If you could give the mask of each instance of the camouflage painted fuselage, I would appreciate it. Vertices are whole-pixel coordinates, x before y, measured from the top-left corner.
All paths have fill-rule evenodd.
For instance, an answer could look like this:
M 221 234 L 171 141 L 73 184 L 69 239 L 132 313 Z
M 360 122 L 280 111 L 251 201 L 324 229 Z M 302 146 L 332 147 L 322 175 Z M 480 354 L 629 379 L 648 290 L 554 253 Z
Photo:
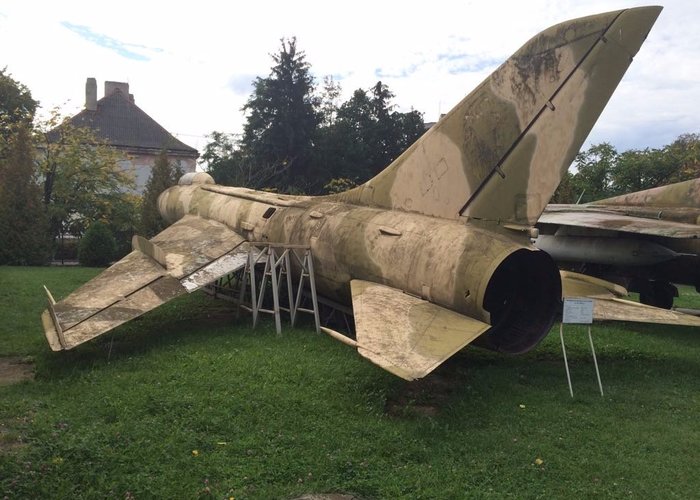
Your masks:
M 444 219 L 398 211 L 359 206 L 337 201 L 334 196 L 316 198 L 280 195 L 241 188 L 220 187 L 208 183 L 172 187 L 159 198 L 160 212 L 170 224 L 189 214 L 222 222 L 249 241 L 309 245 L 313 253 L 316 282 L 320 294 L 350 306 L 350 280 L 357 279 L 383 284 L 495 326 L 516 321 L 514 315 L 528 313 L 531 323 L 533 311 L 542 310 L 544 322 L 551 323 L 551 311 L 560 295 L 558 276 L 551 260 L 532 246 L 525 234 L 501 228 L 482 228 L 456 220 Z M 497 350 L 520 351 L 537 342 L 543 333 L 535 338 L 524 336 L 519 341 L 499 339 Z M 491 338 L 506 334 L 494 331 Z M 541 329 L 540 320 L 533 321 Z

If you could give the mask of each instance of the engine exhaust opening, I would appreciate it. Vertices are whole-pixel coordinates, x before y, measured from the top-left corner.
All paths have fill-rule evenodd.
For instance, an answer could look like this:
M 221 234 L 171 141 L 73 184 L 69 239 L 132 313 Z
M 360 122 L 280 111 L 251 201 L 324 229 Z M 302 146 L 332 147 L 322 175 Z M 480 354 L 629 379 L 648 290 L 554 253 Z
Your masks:
M 504 353 L 515 354 L 526 352 L 535 346 L 549 331 L 561 307 L 561 280 L 558 267 L 546 252 L 521 249 L 508 256 L 498 267 L 490 278 L 484 297 L 483 308 L 491 314 L 492 329 L 485 335 L 475 341 L 474 345 Z

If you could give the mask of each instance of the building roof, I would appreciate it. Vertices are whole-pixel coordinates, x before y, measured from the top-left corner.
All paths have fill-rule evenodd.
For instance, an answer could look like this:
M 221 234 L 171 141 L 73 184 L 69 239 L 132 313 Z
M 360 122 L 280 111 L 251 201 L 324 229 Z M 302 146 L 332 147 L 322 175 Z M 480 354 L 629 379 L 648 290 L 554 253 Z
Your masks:
M 112 145 L 119 148 L 134 149 L 161 150 L 165 148 L 168 152 L 196 158 L 198 154 L 197 150 L 183 143 L 172 135 L 147 114 L 132 102 L 130 97 L 117 89 L 97 102 L 96 110 L 85 109 L 73 117 L 69 121 L 73 126 L 88 127 L 94 130 L 98 137 L 106 140 Z

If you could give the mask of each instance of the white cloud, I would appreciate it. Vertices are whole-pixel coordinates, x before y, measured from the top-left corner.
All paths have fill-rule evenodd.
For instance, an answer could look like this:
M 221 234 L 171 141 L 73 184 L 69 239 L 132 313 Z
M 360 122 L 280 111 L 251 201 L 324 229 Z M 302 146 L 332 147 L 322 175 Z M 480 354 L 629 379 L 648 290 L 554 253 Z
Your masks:
M 402 110 L 418 109 L 430 122 L 454 105 L 512 52 L 543 28 L 571 18 L 626 7 L 642 3 L 613 0 L 574 1 L 570 0 L 493 1 L 488 2 L 436 0 L 419 4 L 394 1 L 381 2 L 364 0 L 334 4 L 316 1 L 219 2 L 204 0 L 195 3 L 123 1 L 105 6 L 86 1 L 50 2 L 7 0 L 0 5 L 0 46 L 4 47 L 2 64 L 47 107 L 65 104 L 65 112 L 74 113 L 83 106 L 85 78 L 96 76 L 100 95 L 104 80 L 128 81 L 137 104 L 161 124 L 189 144 L 202 149 L 211 130 L 240 132 L 243 122 L 242 108 L 254 76 L 268 76 L 272 61 L 268 54 L 278 52 L 281 38 L 295 36 L 316 76 L 332 74 L 342 83 L 345 99 L 358 87 L 368 88 L 381 78 L 396 95 L 396 103 Z M 669 0 L 652 32 L 589 138 L 589 142 L 612 141 L 618 148 L 660 146 L 683 132 L 700 132 L 700 34 L 696 27 L 700 12 L 700 3 L 695 0 Z M 149 60 L 130 59 L 65 27 L 63 23 L 82 27 L 144 56 Z

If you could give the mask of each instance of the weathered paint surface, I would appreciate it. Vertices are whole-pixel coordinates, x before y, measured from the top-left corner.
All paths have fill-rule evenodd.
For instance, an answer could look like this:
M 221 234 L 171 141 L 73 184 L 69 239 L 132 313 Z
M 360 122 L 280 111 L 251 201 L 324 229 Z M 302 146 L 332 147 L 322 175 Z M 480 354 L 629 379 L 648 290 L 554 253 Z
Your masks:
M 547 206 L 540 219 L 540 223 L 570 226 L 580 226 L 595 229 L 614 230 L 622 232 L 639 233 L 672 238 L 700 238 L 700 178 L 623 195 L 582 205 L 551 204 Z
M 531 245 L 532 228 L 659 13 L 659 6 L 613 12 L 574 20 L 553 27 L 534 37 L 383 172 L 362 186 L 345 193 L 317 198 L 283 195 L 215 185 L 207 174 L 189 174 L 159 197 L 160 214 L 173 225 L 148 242 L 136 238 L 134 252 L 102 275 L 50 309 L 58 319 L 53 332 L 51 314 L 44 318 L 50 341 L 61 335 L 73 340 L 60 342 L 65 349 L 71 347 L 239 265 L 241 252 L 252 242 L 311 245 L 318 292 L 353 307 L 358 331 L 357 351 L 391 372 L 408 379 L 423 376 L 470 341 L 498 351 L 516 353 L 530 349 L 548 332 L 561 301 L 561 282 L 554 261 Z M 88 326 L 90 332 L 70 333 Z
M 136 249 L 124 258 L 53 306 L 58 326 L 51 318 L 51 310 L 44 311 L 43 322 L 46 335 L 53 350 L 70 349 L 145 313 L 182 294 L 193 291 L 211 281 L 202 278 L 209 265 L 219 263 L 225 273 L 246 262 L 227 259 L 235 251 L 247 253 L 248 245 L 243 238 L 220 223 L 197 217 L 187 216 L 169 227 L 151 240 L 151 248 L 135 242 Z
M 690 238 L 695 239 L 700 238 L 700 226 L 694 223 L 678 222 L 673 219 L 684 219 L 687 213 L 695 212 L 695 209 L 683 210 L 674 210 L 654 209 L 643 206 L 626 208 L 622 211 L 616 207 L 569 205 L 553 205 L 548 207 L 539 220 L 538 226 L 552 225 L 636 234 L 642 234 L 667 238 L 685 239 Z M 690 215 L 694 219 L 696 215 Z
M 249 190 L 237 188 L 219 188 L 214 191 L 207 186 L 190 185 L 171 188 L 160 199 L 161 210 L 171 221 L 195 214 L 224 223 L 241 233 L 250 241 L 266 241 L 310 245 L 313 253 L 316 284 L 322 294 L 345 303 L 350 303 L 350 279 L 358 279 L 387 285 L 479 319 L 489 322 L 489 314 L 482 307 L 488 282 L 494 270 L 508 256 L 520 249 L 532 248 L 525 234 L 505 230 L 491 231 L 452 220 L 328 201 L 295 200 L 292 196 L 263 194 L 257 201 L 249 199 Z M 263 217 L 272 207 L 276 211 L 267 218 Z
M 697 217 L 693 220 L 683 220 L 670 217 L 667 220 L 676 220 L 679 222 L 691 222 L 698 223 L 698 217 L 700 214 L 700 179 L 694 179 L 686 181 L 623 195 L 595 202 L 590 205 L 597 206 L 615 206 L 638 207 L 657 207 L 664 211 L 675 208 L 685 209 L 694 208 Z
M 406 294 L 395 288 L 360 280 L 351 280 L 353 306 L 355 310 L 358 351 L 376 364 L 405 379 L 411 380 L 425 376 L 441 363 L 490 328 L 489 324 L 435 305 L 425 300 Z
M 646 36 L 661 8 L 647 7 L 607 13 L 573 20 L 549 28 L 530 40 L 381 174 L 367 183 L 342 195 L 344 201 L 455 219 L 461 215 L 476 219 L 534 225 L 538 218 Z

